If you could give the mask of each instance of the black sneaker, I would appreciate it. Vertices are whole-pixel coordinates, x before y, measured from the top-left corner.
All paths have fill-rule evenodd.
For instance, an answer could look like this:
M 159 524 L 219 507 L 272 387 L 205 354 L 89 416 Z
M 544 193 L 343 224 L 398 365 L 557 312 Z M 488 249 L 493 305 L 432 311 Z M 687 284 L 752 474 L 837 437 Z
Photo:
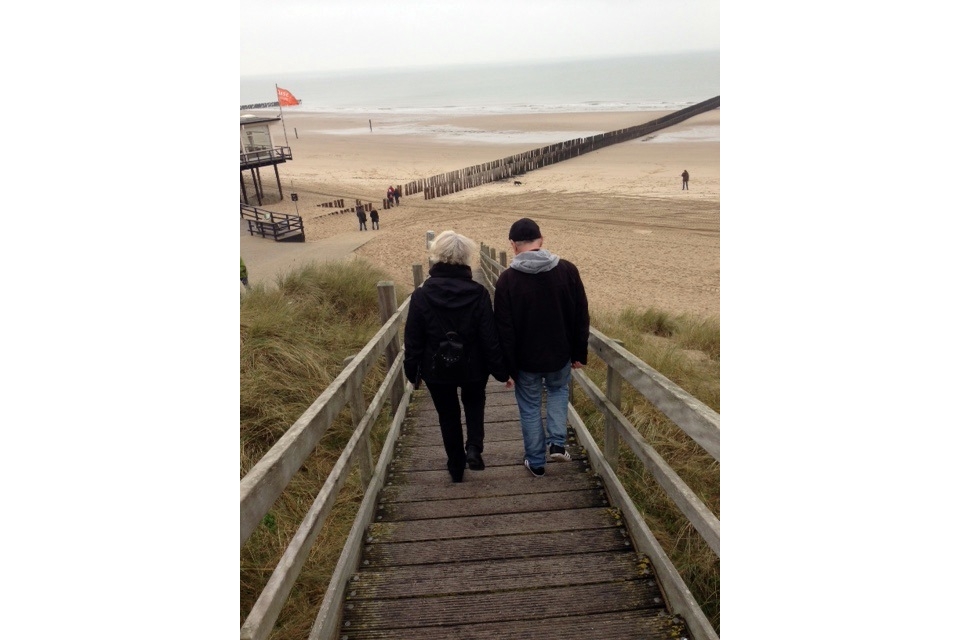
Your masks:
M 552 444 L 549 447 L 549 457 L 555 461 L 570 461 L 572 456 L 566 451 L 565 447 Z
M 466 451 L 466 462 L 469 468 L 476 471 L 485 469 L 485 465 L 479 451 L 476 447 L 470 446 Z
M 545 476 L 545 471 L 544 467 L 532 467 L 529 462 L 526 458 L 524 461 L 524 465 L 530 472 L 533 476 L 539 478 Z

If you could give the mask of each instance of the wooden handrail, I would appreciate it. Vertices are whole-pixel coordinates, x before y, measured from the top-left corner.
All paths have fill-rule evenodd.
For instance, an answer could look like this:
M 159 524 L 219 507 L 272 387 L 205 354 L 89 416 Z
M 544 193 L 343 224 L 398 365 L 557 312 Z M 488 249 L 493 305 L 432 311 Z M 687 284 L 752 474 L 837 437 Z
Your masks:
M 602 360 L 611 366 L 642 395 L 659 409 L 715 459 L 720 462 L 720 418 L 718 414 L 674 383 L 599 331 L 592 327 L 590 331 L 589 346 Z
M 240 483 L 240 545 L 246 541 L 303 463 L 314 449 L 320 438 L 346 404 L 350 388 L 355 385 L 361 385 L 364 378 L 393 339 L 405 318 L 409 305 L 409 297 L 365 346 L 328 387 L 243 478 Z
M 573 370 L 573 376 L 600 411 L 612 419 L 618 430 L 619 434 L 651 473 L 670 498 L 702 536 L 713 551 L 719 555 L 720 551 L 720 521 L 682 480 L 647 441 L 637 432 L 635 428 L 619 410 L 581 370 Z
M 245 165 L 261 163 L 267 163 L 282 160 L 292 160 L 292 152 L 290 146 L 279 146 L 277 147 L 243 153 L 240 153 L 240 164 Z

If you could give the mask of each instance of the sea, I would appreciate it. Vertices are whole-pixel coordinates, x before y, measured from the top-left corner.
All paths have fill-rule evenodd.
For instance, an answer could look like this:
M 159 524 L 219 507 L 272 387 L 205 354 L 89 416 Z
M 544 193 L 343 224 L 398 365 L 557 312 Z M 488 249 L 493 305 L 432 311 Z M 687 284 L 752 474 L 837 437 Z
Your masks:
M 289 90 L 302 103 L 295 107 L 285 107 L 283 111 L 348 115 L 388 115 L 392 124 L 388 132 L 400 134 L 415 132 L 463 140 L 482 139 L 493 135 L 505 143 L 512 133 L 429 128 L 428 119 L 438 115 L 553 114 L 580 112 L 620 112 L 673 111 L 720 95 L 720 51 L 716 51 L 512 64 L 489 64 L 282 74 L 240 77 L 240 105 L 276 101 L 276 86 Z M 719 140 L 719 126 L 705 126 L 684 131 L 681 137 L 694 140 Z M 552 132 L 512 132 L 528 142 L 555 141 Z M 338 129 L 335 133 L 342 135 L 358 134 L 363 130 Z M 592 135 L 598 132 L 567 132 L 569 138 Z

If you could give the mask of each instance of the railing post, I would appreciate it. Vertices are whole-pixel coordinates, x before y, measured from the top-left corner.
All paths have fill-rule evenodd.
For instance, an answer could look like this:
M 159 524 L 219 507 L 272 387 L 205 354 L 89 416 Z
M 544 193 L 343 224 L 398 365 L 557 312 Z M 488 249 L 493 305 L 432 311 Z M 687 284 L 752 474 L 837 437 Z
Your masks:
M 381 324 L 385 325 L 397 311 L 396 295 L 393 281 L 382 281 L 377 284 Z M 386 346 L 384 352 L 386 360 L 386 371 L 390 368 L 400 353 L 400 336 L 398 331 Z M 404 376 L 398 376 L 391 389 L 391 406 L 392 414 L 395 415 L 402 399 L 404 388 Z
M 499 261 L 502 267 L 507 268 L 508 265 L 507 260 L 507 255 L 505 251 L 500 251 L 499 256 Z
M 415 289 L 420 287 L 424 280 L 423 273 L 423 268 L 422 264 L 414 264 L 413 267 L 413 273 L 414 287 Z
M 351 383 L 348 388 L 348 396 L 354 430 L 358 428 L 365 414 L 367 408 L 362 393 L 362 379 L 355 384 Z M 369 435 L 358 442 L 358 456 L 361 481 L 364 488 L 368 485 L 373 476 L 373 461 Z M 344 368 L 353 360 L 355 356 L 349 356 L 344 361 Z
M 615 424 L 615 419 L 608 415 L 605 420 L 604 457 L 613 469 L 617 469 L 620 439 Z M 608 399 L 619 411 L 621 407 L 622 387 L 623 378 L 609 363 L 607 367 L 606 394 Z M 623 341 L 614 339 L 615 343 L 622 346 Z

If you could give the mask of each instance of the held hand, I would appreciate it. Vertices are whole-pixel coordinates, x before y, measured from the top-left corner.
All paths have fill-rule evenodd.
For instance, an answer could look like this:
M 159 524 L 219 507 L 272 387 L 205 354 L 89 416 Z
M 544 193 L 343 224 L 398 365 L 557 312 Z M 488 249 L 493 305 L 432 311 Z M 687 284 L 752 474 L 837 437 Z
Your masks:
M 514 382 L 512 378 L 508 378 L 508 379 L 505 384 L 505 389 L 513 389 L 514 385 Z
M 581 362 L 577 361 L 573 361 L 571 365 L 572 369 L 578 369 L 583 367 L 584 366 Z

